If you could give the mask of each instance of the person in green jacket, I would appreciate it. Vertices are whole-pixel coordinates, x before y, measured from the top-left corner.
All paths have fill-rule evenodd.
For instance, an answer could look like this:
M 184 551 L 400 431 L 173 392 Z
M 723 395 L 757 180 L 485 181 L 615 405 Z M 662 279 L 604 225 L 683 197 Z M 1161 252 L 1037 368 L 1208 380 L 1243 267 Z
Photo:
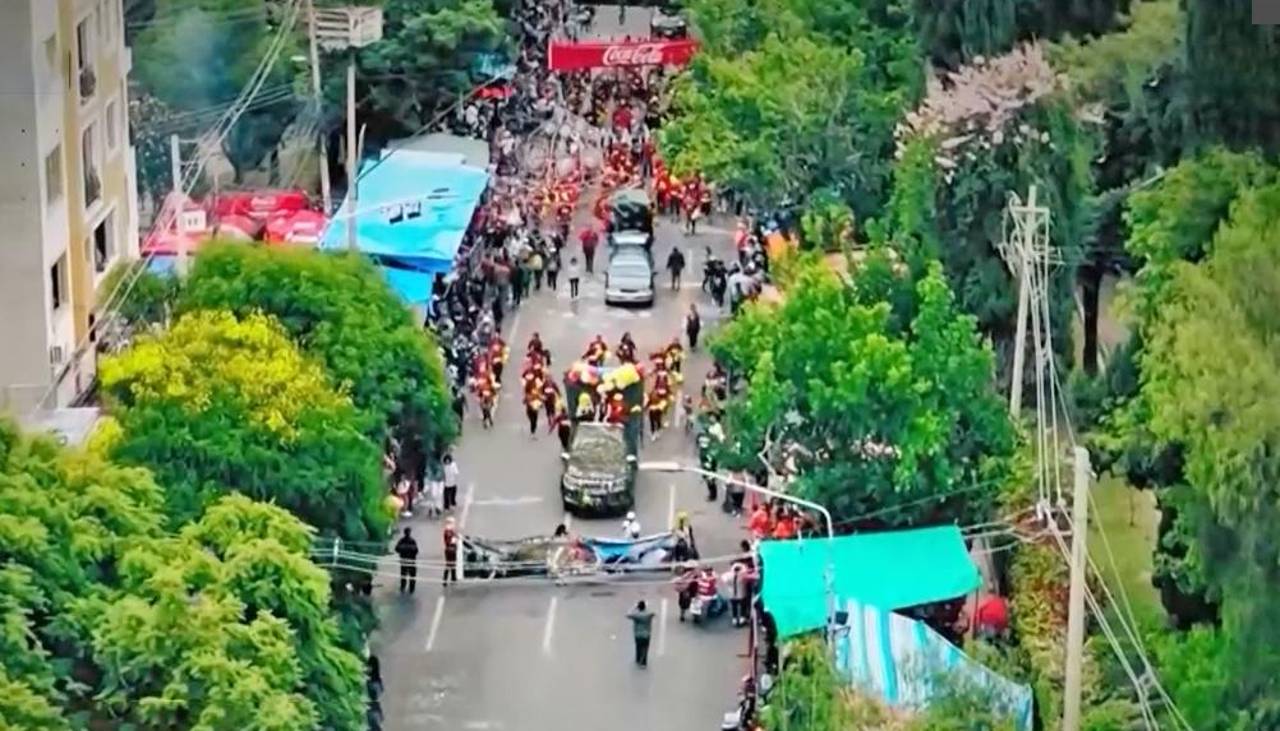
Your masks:
M 648 610 L 644 600 L 639 600 L 635 607 L 627 616 L 632 622 L 635 647 L 635 663 L 641 667 L 647 667 L 647 660 L 652 628 L 654 613 Z

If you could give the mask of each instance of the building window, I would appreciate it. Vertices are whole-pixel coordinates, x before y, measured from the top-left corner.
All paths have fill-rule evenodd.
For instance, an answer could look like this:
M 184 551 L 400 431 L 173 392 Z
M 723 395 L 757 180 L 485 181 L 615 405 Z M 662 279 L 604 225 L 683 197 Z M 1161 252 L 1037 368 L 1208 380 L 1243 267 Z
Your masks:
M 105 121 L 107 149 L 109 153 L 114 153 L 119 146 L 120 140 L 120 106 L 119 99 L 116 98 L 111 100 L 107 106 L 105 114 Z
M 96 49 L 96 29 L 98 15 L 96 10 L 77 25 L 76 37 L 77 49 L 77 61 L 76 72 L 81 101 L 86 101 L 92 97 L 96 88 L 97 81 L 95 71 Z
M 43 43 L 47 66 L 51 78 L 56 78 L 60 71 L 58 63 L 57 42 L 57 37 L 56 33 L 49 36 Z
M 63 191 L 61 150 L 60 146 L 56 146 L 45 158 L 44 165 L 45 173 L 46 205 L 51 207 L 61 199 Z
M 82 137 L 82 147 L 81 151 L 84 179 L 85 207 L 89 207 L 101 198 L 102 186 L 99 174 L 99 152 L 96 138 L 96 125 L 92 123 L 85 128 Z
M 94 269 L 98 274 L 106 270 L 114 253 L 114 237 L 115 233 L 114 224 L 114 213 L 109 213 L 97 226 L 94 230 L 92 238 L 92 261 Z
M 67 301 L 69 293 L 66 253 L 63 253 L 49 270 L 50 282 L 51 305 L 54 311 L 59 310 Z

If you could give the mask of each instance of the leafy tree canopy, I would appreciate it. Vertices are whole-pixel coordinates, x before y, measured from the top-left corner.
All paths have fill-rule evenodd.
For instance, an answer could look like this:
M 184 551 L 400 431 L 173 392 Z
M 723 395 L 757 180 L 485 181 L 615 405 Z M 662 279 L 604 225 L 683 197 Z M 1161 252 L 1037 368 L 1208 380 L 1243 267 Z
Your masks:
M 308 560 L 311 531 L 283 510 L 236 496 L 222 498 L 199 520 L 174 533 L 165 532 L 164 497 L 146 470 L 114 466 L 93 455 L 65 451 L 48 440 L 21 439 L 10 424 L 0 424 L 0 624 L 0 727 L 31 729 L 106 727 L 221 729 L 231 726 L 284 731 L 358 727 L 364 718 L 363 670 L 359 658 L 337 646 L 337 626 L 329 614 L 328 575 Z
M 1275 634 L 1280 616 L 1267 598 L 1280 584 L 1279 498 L 1274 480 L 1280 423 L 1268 407 L 1280 393 L 1276 303 L 1280 278 L 1280 184 L 1243 191 L 1215 235 L 1209 253 L 1201 263 L 1172 263 L 1161 306 L 1143 339 L 1141 399 L 1150 416 L 1150 429 L 1160 444 L 1177 444 L 1184 454 L 1183 473 L 1187 485 L 1183 507 L 1198 560 L 1204 561 L 1203 579 L 1221 593 L 1224 632 L 1232 643 L 1229 670 L 1235 679 L 1221 705 L 1225 708 L 1252 708 L 1252 728 L 1271 727 L 1280 721 L 1273 699 L 1280 696 L 1280 662 Z M 1223 719 L 1207 728 L 1236 728 Z
M 357 70 L 362 99 L 367 93 L 366 112 L 371 113 L 370 130 L 375 139 L 392 138 L 418 131 L 443 109 L 453 103 L 479 80 L 474 71 L 479 60 L 486 54 L 506 52 L 507 26 L 491 0 L 383 0 L 384 33 L 381 41 L 357 52 Z M 341 109 L 345 99 L 345 53 L 330 54 L 331 70 L 326 72 L 326 96 L 334 108 Z
M 104 394 L 123 428 L 112 454 L 126 462 L 150 467 L 164 486 L 170 514 L 179 523 L 200 515 L 204 507 L 229 490 L 278 503 L 314 526 L 347 539 L 366 540 L 384 535 L 386 520 L 377 446 L 362 433 L 369 427 L 344 391 L 335 390 L 322 367 L 299 352 L 277 321 L 257 313 L 239 319 L 225 311 L 195 311 L 182 316 L 167 332 L 141 337 L 132 348 L 103 362 L 99 371 Z
M 992 385 L 993 354 L 980 340 L 972 317 L 960 315 L 937 263 L 918 282 L 880 250 L 856 268 L 851 285 L 844 283 L 815 260 L 798 264 L 781 306 L 753 306 L 725 327 L 713 342 L 713 351 L 731 367 L 750 375 L 747 393 L 732 400 L 726 414 L 728 430 L 738 441 L 726 455 L 726 463 L 744 468 L 754 466 L 755 454 L 767 440 L 794 441 L 812 455 L 803 465 L 796 491 L 829 507 L 838 521 L 856 522 L 867 513 L 876 513 L 883 524 L 906 525 L 941 521 L 983 519 L 992 505 L 998 482 L 1005 477 L 1015 438 L 1005 410 Z
M 449 403 L 442 360 L 430 336 L 412 322 L 407 310 L 365 258 L 352 255 L 238 246 L 204 247 L 185 285 L 177 307 L 181 313 L 204 309 L 226 309 L 242 317 L 259 310 L 275 317 L 303 350 L 324 365 L 334 381 L 349 393 L 354 404 L 366 416 L 365 432 L 379 443 L 389 431 L 413 456 L 424 457 L 440 452 L 456 435 L 456 424 Z
M 246 89 L 261 61 L 268 56 L 278 26 L 285 18 L 275 17 L 267 0 L 155 0 L 154 15 L 133 41 L 135 60 L 134 78 L 151 94 L 174 111 L 201 123 L 215 117 Z M 223 148 L 238 175 L 257 166 L 278 143 L 298 108 L 289 92 L 298 74 L 289 61 L 301 48 L 298 35 L 286 32 L 285 42 L 262 84 L 260 98 L 275 101 L 250 108 L 223 142 Z

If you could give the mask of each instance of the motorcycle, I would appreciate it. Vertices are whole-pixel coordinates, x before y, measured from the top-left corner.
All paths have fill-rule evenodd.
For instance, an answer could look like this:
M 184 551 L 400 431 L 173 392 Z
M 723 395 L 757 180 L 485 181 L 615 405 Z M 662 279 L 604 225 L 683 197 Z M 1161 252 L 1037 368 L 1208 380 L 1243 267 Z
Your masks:
M 696 595 L 692 598 L 689 609 L 689 615 L 693 623 L 700 624 L 704 621 L 709 621 L 726 612 L 728 607 L 727 601 L 721 595 L 717 594 L 711 597 Z

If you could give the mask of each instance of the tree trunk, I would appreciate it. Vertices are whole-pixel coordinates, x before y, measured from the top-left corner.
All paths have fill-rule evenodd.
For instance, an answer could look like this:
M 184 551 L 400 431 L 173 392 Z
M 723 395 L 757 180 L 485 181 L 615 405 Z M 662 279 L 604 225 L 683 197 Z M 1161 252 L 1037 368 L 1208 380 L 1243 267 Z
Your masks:
M 1098 326 L 1100 293 L 1103 269 L 1095 264 L 1090 263 L 1080 267 L 1080 281 L 1083 303 L 1083 346 L 1082 365 L 1085 373 L 1092 377 L 1097 375 L 1099 368 Z

